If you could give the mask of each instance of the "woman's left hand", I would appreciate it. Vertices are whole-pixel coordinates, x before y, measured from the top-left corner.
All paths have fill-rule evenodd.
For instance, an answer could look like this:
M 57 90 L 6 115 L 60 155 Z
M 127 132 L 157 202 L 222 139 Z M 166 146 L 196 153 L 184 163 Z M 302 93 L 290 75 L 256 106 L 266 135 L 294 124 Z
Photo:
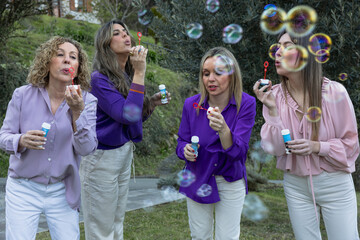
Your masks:
M 320 143 L 317 141 L 313 141 L 306 139 L 298 139 L 290 141 L 289 141 L 285 144 L 288 149 L 291 150 L 291 153 L 294 154 L 305 156 L 309 155 L 313 153 L 319 153 L 320 147 Z
M 79 85 L 77 91 L 73 85 L 70 85 L 66 87 L 65 95 L 65 99 L 67 103 L 74 115 L 80 115 L 81 112 L 84 108 L 84 103 L 81 89 Z
M 228 127 L 218 107 L 215 107 L 207 116 L 207 117 L 209 120 L 209 125 L 213 130 L 218 132 L 221 133 L 225 131 Z
M 171 95 L 167 90 L 166 92 L 166 96 L 168 100 L 168 103 L 163 104 L 161 101 L 161 94 L 160 92 L 156 93 L 152 96 L 151 95 L 150 101 L 152 106 L 156 107 L 156 106 L 169 104 L 169 103 L 171 100 Z

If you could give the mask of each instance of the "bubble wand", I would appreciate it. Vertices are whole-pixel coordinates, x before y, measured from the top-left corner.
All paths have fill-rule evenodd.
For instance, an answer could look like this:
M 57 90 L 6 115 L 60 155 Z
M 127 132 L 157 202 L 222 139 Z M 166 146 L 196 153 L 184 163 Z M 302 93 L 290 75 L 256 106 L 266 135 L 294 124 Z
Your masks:
M 269 65 L 268 61 L 265 61 L 264 64 L 264 68 L 265 66 L 264 71 L 264 78 L 262 79 L 266 79 L 266 76 L 267 68 Z
M 194 101 L 193 106 L 195 109 L 199 108 L 199 109 L 207 111 L 209 109 L 204 108 L 201 106 L 199 106 L 199 104 L 195 102 Z
M 72 85 L 74 85 L 74 75 L 75 71 L 73 67 L 70 67 L 69 69 L 70 75 L 71 73 Z
M 142 34 L 143 33 L 139 32 L 137 34 L 139 42 L 139 46 L 140 44 L 141 39 L 142 35 Z

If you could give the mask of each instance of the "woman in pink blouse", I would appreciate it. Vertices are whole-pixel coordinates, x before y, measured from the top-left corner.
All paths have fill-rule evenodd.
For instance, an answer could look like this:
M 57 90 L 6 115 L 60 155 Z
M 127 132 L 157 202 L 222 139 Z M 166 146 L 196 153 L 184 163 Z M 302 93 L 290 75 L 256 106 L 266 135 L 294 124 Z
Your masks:
M 260 87 L 260 81 L 256 82 L 253 90 L 257 97 L 263 104 L 263 115 L 266 121 L 261 130 L 262 147 L 267 152 L 277 156 L 277 168 L 284 170 L 284 189 L 291 221 L 296 239 L 321 239 L 319 225 L 321 212 L 329 239 L 340 239 L 345 240 L 359 239 L 357 224 L 357 207 L 355 191 L 351 173 L 355 171 L 355 161 L 359 154 L 359 145 L 356 119 L 353 106 L 348 94 L 343 85 L 323 77 L 321 66 L 310 53 L 307 57 L 296 49 L 295 45 L 308 47 L 308 37 L 300 38 L 291 37 L 288 33 L 282 33 L 279 39 L 279 48 L 276 53 L 276 60 L 275 64 L 277 72 L 280 76 L 281 84 Z M 285 144 L 281 133 L 282 129 L 290 129 L 291 140 Z M 295 71 L 305 59 L 307 65 L 299 71 Z M 290 154 L 286 154 L 285 148 L 287 148 Z

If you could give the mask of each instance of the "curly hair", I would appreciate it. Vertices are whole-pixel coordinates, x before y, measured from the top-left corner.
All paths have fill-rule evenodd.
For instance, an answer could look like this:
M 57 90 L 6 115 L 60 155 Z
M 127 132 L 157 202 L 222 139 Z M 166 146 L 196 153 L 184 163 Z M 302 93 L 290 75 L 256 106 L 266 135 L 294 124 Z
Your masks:
M 66 42 L 73 44 L 77 49 L 79 53 L 79 62 L 78 73 L 74 80 L 74 84 L 79 84 L 83 90 L 90 91 L 90 85 L 89 81 L 90 77 L 90 73 L 88 65 L 88 59 L 87 55 L 85 51 L 82 47 L 80 43 L 72 39 L 58 36 L 55 36 L 50 39 L 42 44 L 40 46 L 36 51 L 36 55 L 30 68 L 29 73 L 27 77 L 27 81 L 33 85 L 39 87 L 46 87 L 49 83 L 49 72 L 51 59 L 55 56 L 58 49 L 60 45 Z

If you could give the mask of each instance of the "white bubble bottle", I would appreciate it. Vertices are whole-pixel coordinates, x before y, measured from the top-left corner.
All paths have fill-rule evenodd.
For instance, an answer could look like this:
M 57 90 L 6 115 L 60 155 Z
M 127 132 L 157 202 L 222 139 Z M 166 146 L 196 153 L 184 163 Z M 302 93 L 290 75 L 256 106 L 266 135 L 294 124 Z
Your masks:
M 161 103 L 164 104 L 168 103 L 168 100 L 166 96 L 166 88 L 164 84 L 160 84 L 162 85 L 159 85 L 159 89 L 161 94 Z

